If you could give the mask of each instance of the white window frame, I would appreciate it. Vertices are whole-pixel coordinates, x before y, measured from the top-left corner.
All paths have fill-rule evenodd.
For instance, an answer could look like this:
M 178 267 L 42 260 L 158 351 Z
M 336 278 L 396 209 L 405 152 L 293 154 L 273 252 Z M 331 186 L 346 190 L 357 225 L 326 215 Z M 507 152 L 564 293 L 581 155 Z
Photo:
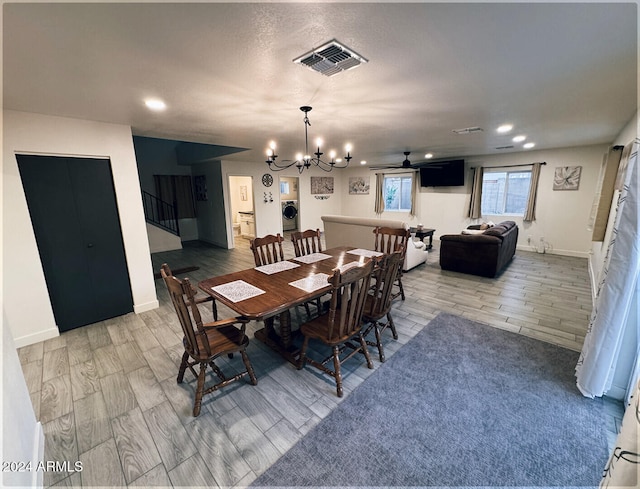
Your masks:
M 383 195 L 385 206 L 384 212 L 411 212 L 411 205 L 409 204 L 409 208 L 400 208 L 392 209 L 387 206 L 387 191 L 386 193 L 387 186 L 386 182 L 389 177 L 395 179 L 400 178 L 401 180 L 400 188 L 401 194 L 398 199 L 399 207 L 402 203 L 402 179 L 409 179 L 408 191 L 408 195 L 409 203 L 411 202 L 411 190 L 413 186 L 413 178 L 415 178 L 414 173 L 396 173 L 394 174 L 385 174 L 383 180 Z
M 509 194 L 509 175 L 513 173 L 529 173 L 530 176 L 529 181 L 531 181 L 532 169 L 516 169 L 512 170 L 506 169 L 496 168 L 489 170 L 485 169 L 483 177 L 483 197 L 485 193 L 484 182 L 485 178 L 493 173 L 506 173 L 505 186 L 501 208 L 502 212 L 498 213 L 494 213 L 486 212 L 484 208 L 481 209 L 482 215 L 497 216 L 524 216 L 525 210 L 522 213 L 506 212 L 506 205 Z M 525 202 L 527 199 L 531 190 L 530 185 L 525 196 Z

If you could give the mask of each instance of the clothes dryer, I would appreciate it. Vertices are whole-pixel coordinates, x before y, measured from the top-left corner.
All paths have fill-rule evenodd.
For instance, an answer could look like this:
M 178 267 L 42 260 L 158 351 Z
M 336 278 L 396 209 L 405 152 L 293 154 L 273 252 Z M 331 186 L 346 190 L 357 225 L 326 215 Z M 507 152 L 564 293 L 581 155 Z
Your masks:
M 292 231 L 298 229 L 298 210 L 297 201 L 282 201 L 282 208 L 283 231 Z

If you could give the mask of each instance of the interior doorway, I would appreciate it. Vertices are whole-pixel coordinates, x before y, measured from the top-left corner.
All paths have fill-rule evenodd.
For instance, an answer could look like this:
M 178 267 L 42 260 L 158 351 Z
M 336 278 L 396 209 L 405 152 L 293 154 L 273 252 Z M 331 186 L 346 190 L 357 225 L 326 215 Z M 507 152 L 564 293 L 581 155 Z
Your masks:
M 282 176 L 279 178 L 280 194 L 280 198 L 282 209 L 282 224 L 283 232 L 299 231 L 299 191 L 299 177 L 288 177 Z
M 230 204 L 230 218 L 232 230 L 233 246 L 237 245 L 237 239 L 249 240 L 255 237 L 255 215 L 253 189 L 253 178 L 250 176 L 229 176 Z

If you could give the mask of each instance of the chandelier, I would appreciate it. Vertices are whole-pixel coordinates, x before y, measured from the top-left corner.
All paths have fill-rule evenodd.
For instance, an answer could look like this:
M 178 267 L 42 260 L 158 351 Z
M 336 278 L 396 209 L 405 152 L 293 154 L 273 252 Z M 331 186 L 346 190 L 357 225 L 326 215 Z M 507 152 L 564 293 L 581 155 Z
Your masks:
M 308 141 L 308 127 L 310 124 L 308 114 L 313 108 L 309 106 L 303 106 L 299 108 L 305 114 L 304 118 L 305 132 L 305 154 L 298 153 L 295 160 L 284 160 L 277 162 L 278 157 L 275 152 L 276 145 L 273 140 L 266 152 L 267 156 L 266 162 L 272 171 L 280 171 L 295 166 L 300 173 L 314 165 L 324 171 L 329 172 L 336 168 L 346 168 L 353 157 L 350 155 L 351 147 L 350 143 L 345 146 L 346 156 L 342 159 L 336 157 L 336 152 L 332 150 L 329 154 L 330 161 L 325 161 L 320 158 L 325 153 L 321 152 L 321 147 L 323 143 L 321 139 L 316 139 L 317 151 L 313 153 L 314 157 L 310 156 Z

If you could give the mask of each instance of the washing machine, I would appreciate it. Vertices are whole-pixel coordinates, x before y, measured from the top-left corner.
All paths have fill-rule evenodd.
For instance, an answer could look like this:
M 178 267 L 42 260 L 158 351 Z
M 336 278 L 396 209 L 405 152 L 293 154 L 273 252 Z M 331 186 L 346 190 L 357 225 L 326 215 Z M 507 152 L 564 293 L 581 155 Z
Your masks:
M 297 201 L 282 201 L 282 208 L 283 231 L 290 231 L 298 229 L 298 210 Z

